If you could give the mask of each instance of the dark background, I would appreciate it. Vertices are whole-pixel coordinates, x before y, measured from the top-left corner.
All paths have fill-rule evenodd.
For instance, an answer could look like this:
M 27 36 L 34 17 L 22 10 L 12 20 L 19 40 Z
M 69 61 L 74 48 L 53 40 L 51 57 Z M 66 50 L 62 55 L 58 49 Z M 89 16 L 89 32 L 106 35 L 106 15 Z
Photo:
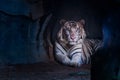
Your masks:
M 55 34 L 56 29 L 59 28 L 59 21 L 62 19 L 79 21 L 80 19 L 84 19 L 86 23 L 85 26 L 85 30 L 87 34 L 87 38 L 98 39 L 103 39 L 104 44 L 103 49 L 95 53 L 99 53 L 94 55 L 92 55 L 92 78 L 96 80 L 104 80 L 100 78 L 104 77 L 105 80 L 111 80 L 115 76 L 120 76 L 120 50 L 119 52 L 120 44 L 120 26 L 119 22 L 120 16 L 120 0 L 1 0 L 0 3 L 0 65 L 9 64 L 26 64 L 31 63 L 29 64 L 40 62 L 48 62 L 49 60 L 46 51 L 43 46 L 43 35 L 47 24 L 47 29 L 53 33 L 51 34 Z M 53 15 L 49 18 L 48 17 L 49 15 Z M 48 21 L 45 19 L 49 19 Z
M 47 54 L 43 46 L 43 33 L 45 29 L 43 24 L 46 24 L 50 29 L 50 30 L 54 29 L 54 31 L 57 30 L 53 28 L 58 28 L 58 26 L 60 19 L 73 20 L 79 21 L 80 19 L 84 19 L 86 23 L 85 26 L 85 30 L 87 34 L 87 38 L 102 39 L 103 39 L 104 45 L 104 49 L 100 51 L 98 55 L 94 55 L 93 60 L 93 65 L 97 65 L 95 66 L 96 70 L 96 73 L 99 73 L 100 69 L 101 66 L 102 69 L 100 70 L 104 70 L 105 67 L 106 72 L 104 73 L 112 73 L 109 75 L 115 75 L 116 71 L 114 70 L 120 70 L 115 66 L 120 66 L 119 63 L 119 52 L 120 40 L 119 42 L 120 34 L 120 26 L 119 22 L 120 16 L 120 1 L 118 0 L 3 0 L 1 1 L 0 2 L 0 65 L 9 64 L 17 64 L 43 62 L 49 61 Z M 47 20 L 46 19 L 51 13 L 52 17 L 47 21 L 49 23 L 43 23 Z M 97 60 L 96 61 L 96 56 L 97 56 Z
M 0 1 L 0 44 L 1 60 L 0 62 L 11 63 L 29 63 L 38 61 L 45 61 L 47 60 L 47 56 L 44 49 L 42 45 L 43 43 L 43 32 L 44 28 L 43 24 L 48 15 L 52 14 L 52 16 L 48 22 L 49 28 L 53 29 L 54 27 L 56 28 L 59 23 L 60 19 L 73 20 L 79 21 L 80 19 L 84 19 L 86 23 L 85 26 L 85 30 L 87 34 L 87 38 L 96 38 L 103 39 L 105 43 L 104 43 L 107 47 L 109 43 L 112 44 L 118 45 L 119 43 L 119 19 L 120 1 L 118 0 L 90 0 L 92 1 L 86 0 L 14 0 L 8 1 L 10 0 L 3 0 L 5 1 Z M 37 45 L 40 45 L 39 49 L 36 48 Z M 39 43 L 36 42 L 39 40 Z M 30 59 L 32 58 L 33 60 Z

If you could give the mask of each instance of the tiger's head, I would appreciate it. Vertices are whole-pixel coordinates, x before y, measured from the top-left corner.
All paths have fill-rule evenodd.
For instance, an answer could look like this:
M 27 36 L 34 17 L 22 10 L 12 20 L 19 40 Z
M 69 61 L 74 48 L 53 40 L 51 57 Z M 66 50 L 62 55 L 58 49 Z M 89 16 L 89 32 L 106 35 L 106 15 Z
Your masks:
M 72 21 L 60 20 L 60 23 L 62 27 L 61 28 L 59 32 L 58 33 L 58 37 L 59 41 L 61 41 L 67 44 L 71 45 L 75 45 L 81 42 L 80 41 L 80 40 L 84 40 L 86 36 L 85 29 L 84 31 L 85 20 L 81 19 L 81 20 L 77 22 L 78 21 Z

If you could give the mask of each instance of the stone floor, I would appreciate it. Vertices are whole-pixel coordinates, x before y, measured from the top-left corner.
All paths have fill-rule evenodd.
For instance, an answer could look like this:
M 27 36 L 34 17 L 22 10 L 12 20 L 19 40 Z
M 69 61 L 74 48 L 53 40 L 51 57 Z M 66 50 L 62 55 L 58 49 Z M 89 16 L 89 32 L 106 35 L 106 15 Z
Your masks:
M 23 64 L 11 65 L 3 66 L 5 67 L 0 66 L 0 80 L 90 80 L 90 65 L 83 65 L 83 66 L 79 68 L 75 68 L 61 65 L 53 62 L 48 62 L 50 63 L 44 63 L 28 64 Z

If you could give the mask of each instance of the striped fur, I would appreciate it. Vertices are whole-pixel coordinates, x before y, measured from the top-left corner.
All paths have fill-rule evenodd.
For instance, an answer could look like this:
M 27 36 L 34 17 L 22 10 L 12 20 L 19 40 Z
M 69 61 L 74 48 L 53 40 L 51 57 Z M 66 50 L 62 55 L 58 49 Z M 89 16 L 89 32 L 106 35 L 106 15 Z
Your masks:
M 59 61 L 61 63 L 66 65 L 79 67 L 80 66 L 83 64 L 87 64 L 91 63 L 91 54 L 92 56 L 95 52 L 96 51 L 101 47 L 102 47 L 102 41 L 100 40 L 90 39 L 86 39 L 82 42 L 84 43 L 80 43 L 76 45 L 75 45 L 69 49 L 68 49 L 60 43 L 56 42 L 55 45 L 55 56 L 58 62 Z
M 86 34 L 83 27 L 84 25 L 81 23 L 78 24 L 78 22 L 72 22 L 72 23 L 70 22 L 64 22 L 65 26 L 64 24 L 63 26 L 59 32 L 58 33 L 58 37 L 55 43 L 55 56 L 56 60 L 65 65 L 80 67 L 83 64 L 87 64 L 91 62 L 91 58 L 90 60 L 92 54 L 94 54 L 96 50 L 97 51 L 101 46 L 102 48 L 102 41 L 97 39 L 96 40 L 94 39 L 86 39 Z M 67 38 L 69 34 L 66 36 L 65 33 L 66 35 L 65 30 L 68 30 L 67 29 L 66 27 L 63 32 L 63 28 L 64 26 L 65 28 L 66 24 L 71 24 L 74 23 L 75 23 L 75 25 L 80 27 L 78 33 L 76 34 L 80 34 L 78 36 L 78 40 L 74 42 L 76 43 L 72 45 L 68 43 L 71 43 L 69 42 L 68 42 L 68 38 Z M 73 28 L 75 27 L 71 26 L 69 27 L 73 27 Z M 78 30 L 77 28 L 76 30 Z

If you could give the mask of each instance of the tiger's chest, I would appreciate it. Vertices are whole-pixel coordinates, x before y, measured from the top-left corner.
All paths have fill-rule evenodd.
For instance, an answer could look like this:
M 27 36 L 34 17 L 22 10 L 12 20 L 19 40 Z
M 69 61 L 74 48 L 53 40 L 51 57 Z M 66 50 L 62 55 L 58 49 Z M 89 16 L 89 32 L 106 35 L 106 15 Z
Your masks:
M 82 44 L 77 44 L 79 45 L 76 45 L 71 48 L 67 51 L 69 57 L 70 55 L 70 57 L 73 56 L 75 54 L 82 54 L 83 52 L 82 48 Z
M 64 46 L 62 46 L 65 51 L 64 50 L 64 54 L 65 54 L 69 57 L 71 58 L 73 55 L 78 54 L 83 54 L 83 50 L 82 46 L 83 48 L 82 43 L 78 43 L 80 44 L 77 44 L 71 47 L 72 48 L 67 48 Z
M 79 44 L 75 45 L 72 47 L 68 49 L 66 49 L 66 52 L 67 56 L 71 57 L 75 54 L 82 54 L 83 53 L 82 44 Z

